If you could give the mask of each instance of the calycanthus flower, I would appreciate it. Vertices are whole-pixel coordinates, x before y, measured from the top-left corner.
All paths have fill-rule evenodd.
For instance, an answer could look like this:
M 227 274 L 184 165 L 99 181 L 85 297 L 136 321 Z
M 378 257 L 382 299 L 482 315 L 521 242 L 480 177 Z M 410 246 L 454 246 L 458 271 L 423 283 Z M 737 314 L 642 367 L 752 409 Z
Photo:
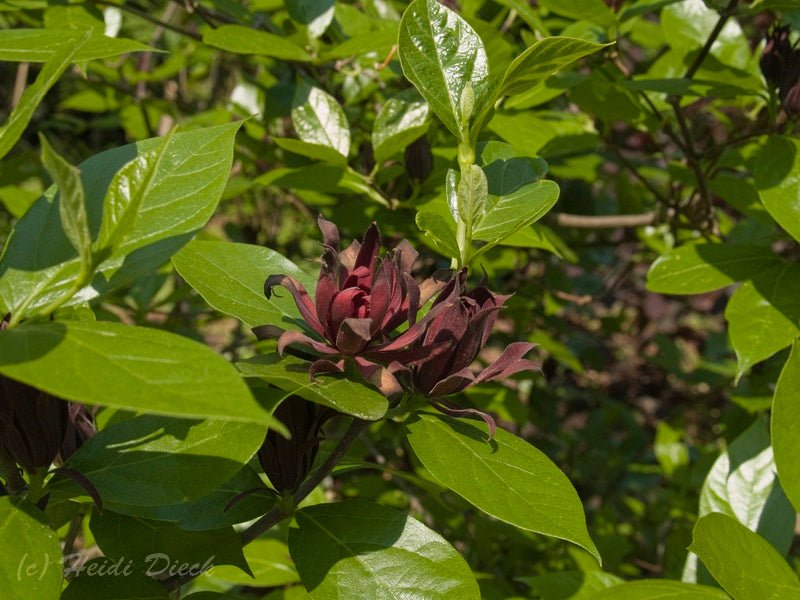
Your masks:
M 540 365 L 523 357 L 535 346 L 527 342 L 510 343 L 494 362 L 476 374 L 469 368 L 486 344 L 494 326 L 499 311 L 510 296 L 497 295 L 481 284 L 468 292 L 465 288 L 467 272 L 463 268 L 444 288 L 435 301 L 429 314 L 435 315 L 427 325 L 425 333 L 414 342 L 408 351 L 425 358 L 393 363 L 389 368 L 391 373 L 405 382 L 407 386 L 427 397 L 436 408 L 454 416 L 476 415 L 484 419 L 493 433 L 495 425 L 491 417 L 478 410 L 459 408 L 443 398 L 482 382 L 495 380 L 526 371 L 540 371 Z
M 410 274 L 418 254 L 405 239 L 393 251 L 390 257 L 380 257 L 381 238 L 377 225 L 373 223 L 367 230 L 361 242 L 354 241 L 343 251 L 339 251 L 340 239 L 337 227 L 320 215 L 318 223 L 323 235 L 322 266 L 316 287 L 314 301 L 298 280 L 286 275 L 272 275 L 265 281 L 265 295 L 269 298 L 276 286 L 282 286 L 291 293 L 300 312 L 311 332 L 284 331 L 277 342 L 281 355 L 290 344 L 302 346 L 322 355 L 309 366 L 311 376 L 326 372 L 344 371 L 346 358 L 351 358 L 363 376 L 388 396 L 403 392 L 398 383 L 383 366 L 409 354 L 407 347 L 423 334 L 430 315 L 420 322 L 416 321 L 418 310 L 443 284 L 437 273 L 420 286 Z M 404 323 L 408 323 L 408 329 L 394 338 L 391 334 Z

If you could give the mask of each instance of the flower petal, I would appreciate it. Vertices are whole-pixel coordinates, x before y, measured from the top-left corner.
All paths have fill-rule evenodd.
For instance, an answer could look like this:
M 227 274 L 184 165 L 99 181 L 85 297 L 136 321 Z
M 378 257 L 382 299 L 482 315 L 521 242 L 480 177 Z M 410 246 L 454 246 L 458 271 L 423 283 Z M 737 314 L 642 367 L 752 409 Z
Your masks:
M 303 318 L 310 327 L 320 335 L 324 335 L 324 330 L 315 312 L 315 307 L 308 293 L 300 282 L 290 276 L 284 275 L 272 275 L 266 280 L 264 288 L 265 294 L 268 300 L 271 297 L 273 288 L 277 286 L 281 286 L 287 289 L 291 293 L 296 304 Z
M 336 341 L 336 346 L 339 351 L 346 355 L 354 355 L 361 351 L 371 340 L 371 333 L 372 319 L 347 318 L 341 324 L 338 330 Z
M 318 352 L 324 354 L 338 354 L 337 350 L 325 344 L 315 340 L 306 335 L 301 332 L 293 331 L 286 331 L 279 337 L 277 348 L 278 353 L 282 356 L 286 348 L 291 344 L 297 344 L 303 346 L 309 347 Z
M 475 383 L 475 376 L 467 367 L 459 371 L 448 376 L 438 382 L 427 392 L 427 396 L 433 398 L 450 395 L 461 391 Z
M 385 396 L 389 398 L 395 397 L 402 394 L 403 390 L 401 385 L 392 373 L 387 368 L 367 360 L 362 357 L 354 357 L 356 366 L 363 378 L 379 390 Z
M 499 358 L 481 372 L 475 379 L 475 383 L 506 377 L 519 372 L 526 371 L 540 371 L 540 365 L 532 361 L 521 358 L 536 345 L 526 342 L 516 342 L 509 345 L 503 352 Z
M 318 374 L 339 373 L 344 372 L 345 366 L 345 359 L 340 359 L 339 361 L 335 362 L 325 359 L 319 359 L 312 363 L 309 368 L 309 375 L 311 380 L 315 380 Z

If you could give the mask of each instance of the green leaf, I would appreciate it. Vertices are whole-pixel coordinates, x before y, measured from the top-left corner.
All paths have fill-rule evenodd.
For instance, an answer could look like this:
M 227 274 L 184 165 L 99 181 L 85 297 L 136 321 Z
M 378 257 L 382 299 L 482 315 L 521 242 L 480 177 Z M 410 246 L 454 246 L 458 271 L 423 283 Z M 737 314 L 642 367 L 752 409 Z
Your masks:
M 481 112 L 486 104 L 492 101 L 488 89 L 489 66 L 483 43 L 474 30 L 457 14 L 435 0 L 416 0 L 407 7 L 400 23 L 398 46 L 400 61 L 405 75 L 429 103 L 432 109 L 453 135 L 461 138 L 463 118 L 461 102 L 465 87 L 471 86 L 474 99 L 473 115 Z
M 197 421 L 147 415 L 142 415 L 108 426 L 86 442 L 64 465 L 79 472 L 95 485 L 106 507 L 115 510 L 115 506 L 152 506 L 175 505 L 206 496 L 237 474 L 257 451 L 264 439 L 265 429 L 254 424 L 214 420 Z M 73 495 L 77 488 L 72 481 L 57 474 L 47 489 L 58 496 Z
M 466 223 L 475 223 L 479 222 L 486 208 L 488 197 L 488 182 L 485 174 L 482 168 L 475 164 L 469 165 L 469 171 L 460 178 L 457 187 L 458 213 L 461 220 Z
M 797 175 L 800 170 L 800 141 L 782 136 L 772 136 L 755 158 L 753 169 L 754 181 L 764 206 L 781 227 L 796 240 L 800 241 L 800 179 Z
M 82 35 L 78 35 L 72 32 L 62 40 L 62 44 L 55 48 L 52 55 L 42 68 L 33 84 L 27 87 L 21 96 L 18 104 L 0 129 L 0 160 L 4 157 L 13 147 L 22 135 L 31 119 L 35 110 L 49 90 L 57 81 L 90 37 L 92 31 L 87 31 Z
M 532 587 L 535 592 L 544 600 L 593 600 L 599 592 L 607 588 L 624 583 L 622 579 L 611 574 L 599 570 L 589 571 L 576 571 L 547 572 L 546 574 L 530 577 L 521 577 L 517 579 Z
M 311 381 L 308 373 L 309 363 L 305 361 L 289 356 L 281 358 L 275 353 L 270 355 L 259 355 L 236 364 L 245 377 L 260 379 L 278 387 L 286 392 L 293 393 L 309 401 L 323 405 L 358 418 L 374 421 L 384 416 L 388 408 L 388 400 L 375 389 L 343 377 L 322 375 L 315 381 Z
M 105 195 L 101 222 L 96 244 L 97 252 L 110 251 L 119 246 L 125 239 L 132 229 L 144 199 L 151 193 L 155 178 L 175 130 L 162 138 L 156 148 L 138 156 L 120 169 L 114 176 Z
M 784 556 L 788 551 L 793 538 L 793 532 L 796 513 L 783 491 L 777 479 L 769 432 L 764 418 L 757 418 L 755 422 L 732 442 L 729 448 L 720 455 L 707 475 L 701 491 L 698 513 L 700 517 L 713 513 L 721 513 L 735 519 L 770 542 Z M 693 577 L 696 567 L 696 557 L 690 554 L 682 579 L 712 584 L 713 580 L 704 580 L 702 572 Z
M 551 75 L 574 61 L 597 52 L 603 48 L 613 44 L 596 44 L 582 39 L 565 37 L 547 37 L 535 43 L 514 59 L 504 75 L 500 88 L 500 95 L 513 95 L 525 92 L 546 79 Z
M 79 255 L 82 264 L 88 273 L 91 263 L 91 237 L 86 210 L 84 189 L 80 177 L 80 171 L 65 160 L 54 151 L 44 136 L 40 133 L 40 140 L 42 148 L 41 154 L 43 164 L 60 190 L 58 203 L 61 224 L 66 236 Z
M 535 182 L 543 178 L 547 172 L 548 166 L 543 159 L 519 152 L 512 145 L 497 141 L 482 142 L 477 147 L 478 162 L 483 168 L 488 180 L 489 195 L 498 197 L 514 193 L 524 186 Z
M 220 198 L 229 175 L 233 154 L 234 137 L 241 123 L 229 123 L 224 125 L 174 134 L 165 151 L 165 155 L 142 203 L 132 230 L 125 239 L 98 268 L 92 283 L 70 300 L 67 305 L 85 302 L 145 275 L 149 275 L 187 242 L 209 220 Z M 72 285 L 79 270 L 80 260 L 61 227 L 55 197 L 57 189 L 53 186 L 15 225 L 0 262 L 0 310 L 20 318 L 46 306 L 64 294 Z M 99 153 L 79 166 L 86 199 L 90 230 L 96 233 L 100 228 L 106 192 L 115 174 L 135 157 L 159 147 L 161 140 L 156 138 Z M 46 238 L 48 243 L 34 246 L 34 241 Z
M 416 216 L 416 223 L 420 230 L 424 232 L 427 242 L 438 252 L 444 256 L 451 258 L 458 258 L 460 254 L 455 233 L 455 224 L 438 214 L 430 210 L 420 210 Z
M 586 20 L 604 26 L 609 26 L 613 24 L 616 18 L 613 12 L 604 4 L 603 0 L 541 0 L 541 6 L 554 13 L 559 15 L 577 20 Z
M 720 585 L 736 600 L 748 600 L 758 598 L 793 599 L 800 598 L 800 582 L 796 573 L 767 541 L 732 518 L 719 513 L 712 513 L 701 518 L 696 524 L 690 550 L 696 553 Z
M 554 181 L 542 180 L 522 187 L 510 194 L 501 197 L 488 209 L 478 225 L 473 231 L 473 239 L 489 242 L 493 244 L 500 243 L 506 238 L 534 223 L 548 212 L 555 204 L 559 196 L 559 187 Z
M 415 90 L 408 90 L 390 99 L 385 103 L 376 117 L 372 133 L 372 145 L 376 163 L 381 163 L 402 151 L 411 143 L 423 135 L 427 130 L 430 124 L 429 116 L 430 108 L 427 102 L 420 98 Z
M 268 424 L 269 416 L 253 398 L 249 390 L 230 363 L 203 344 L 168 332 L 107 322 L 84 322 L 70 321 L 23 325 L 0 332 L 0 373 L 68 400 L 132 410 L 185 417 L 220 418 Z
M 213 571 L 206 576 L 210 581 L 224 583 L 226 587 L 232 584 L 253 587 L 276 587 L 298 582 L 300 578 L 291 559 L 286 542 L 275 539 L 262 537 L 255 540 L 244 548 L 244 555 L 253 575 L 252 577 L 235 568 L 225 566 L 215 567 Z
M 730 340 L 738 359 L 737 376 L 741 376 L 751 367 L 789 346 L 800 334 L 800 305 L 797 300 L 800 289 L 800 264 L 785 264 L 762 271 L 736 290 L 726 306 L 725 315 L 728 324 Z
M 800 342 L 796 341 L 778 380 L 773 400 L 771 420 L 772 439 L 778 476 L 788 497 L 796 509 L 800 511 L 800 458 L 797 452 L 797 441 L 800 437 L 800 405 L 797 394 L 800 389 Z
M 780 262 L 780 258 L 768 249 L 757 246 L 706 243 L 684 245 L 673 249 L 655 261 L 647 274 L 647 289 L 656 292 L 674 294 L 697 294 L 712 291 L 739 281 L 745 280 Z
M 180 275 L 201 294 L 208 304 L 223 313 L 236 317 L 250 327 L 267 324 L 277 325 L 284 329 L 301 330 L 299 310 L 289 294 L 273 294 L 269 301 L 264 294 L 264 284 L 269 275 L 284 274 L 297 278 L 312 295 L 316 280 L 277 252 L 262 246 L 225 242 L 194 240 L 171 259 Z
M 345 597 L 395 600 L 400 597 L 411 598 L 467 600 L 480 598 L 479 588 L 466 562 L 445 539 L 405 513 L 363 500 L 318 505 L 302 509 L 295 514 L 297 525 L 289 530 L 289 548 L 304 584 L 312 598 L 324 599 Z
M 203 42 L 207 44 L 226 51 L 239 54 L 266 56 L 288 61 L 306 62 L 312 60 L 304 49 L 284 37 L 240 25 L 224 25 L 215 29 L 207 30 L 203 36 Z
M 81 35 L 73 29 L 15 29 L 0 29 L 0 61 L 25 62 L 49 62 L 52 58 L 63 55 L 65 40 Z M 71 59 L 72 62 L 85 62 L 91 60 L 114 57 L 131 52 L 158 52 L 158 50 L 130 39 L 107 37 L 100 31 L 91 31 L 84 45 L 80 47 Z
M 45 517 L 34 505 L 3 496 L 0 500 L 0 555 L 2 562 L 0 569 L 0 585 L 3 591 L 3 597 L 12 600 L 28 600 L 33 597 L 43 600 L 57 600 L 60 595 L 62 578 L 60 545 L 56 532 L 45 524 Z
M 87 561 L 82 565 L 83 569 L 68 585 L 61 596 L 61 600 L 85 600 L 89 598 L 93 600 L 169 600 L 169 595 L 163 585 L 147 575 L 129 569 L 125 570 L 127 562 L 101 557 L 97 557 Z M 76 574 L 79 566 L 74 566 Z
M 145 507 L 114 504 L 114 510 L 118 513 L 135 516 L 157 521 L 165 521 L 174 523 L 182 529 L 192 531 L 202 531 L 222 528 L 256 519 L 265 513 L 267 508 L 276 501 L 276 493 L 264 484 L 256 471 L 251 466 L 246 466 L 230 479 L 219 486 L 210 493 L 194 500 L 174 505 Z M 237 500 L 232 506 L 228 504 L 245 491 L 250 494 Z
M 349 155 L 350 144 L 350 133 L 347 119 L 338 101 L 325 91 L 317 87 L 313 87 L 301 79 L 296 87 L 292 105 L 292 121 L 295 129 L 300 139 L 308 143 L 322 145 L 334 150 L 345 158 Z
M 522 529 L 570 541 L 584 548 L 600 561 L 600 556 L 587 531 L 583 506 L 570 481 L 545 455 L 533 446 L 502 429 L 498 429 L 493 441 L 487 441 L 485 433 L 468 422 L 438 415 L 419 413 L 406 421 L 408 440 L 414 452 L 434 479 L 488 514 Z
M 301 24 L 307 27 L 309 36 L 314 39 L 321 37 L 332 21 L 334 16 L 334 0 L 286 0 L 285 5 L 288 12 L 291 18 Z
M 648 579 L 649 580 L 632 581 L 611 587 L 591 596 L 591 600 L 730 600 L 729 596 L 720 590 L 712 587 L 685 583 L 670 580 Z
M 112 558 L 122 558 L 133 563 L 133 568 L 144 572 L 151 577 L 170 575 L 170 568 L 177 569 L 183 566 L 186 572 L 198 575 L 218 564 L 234 565 L 247 572 L 249 568 L 242 552 L 241 535 L 231 527 L 206 531 L 186 531 L 174 524 L 149 520 L 134 516 L 128 516 L 106 510 L 93 512 L 90 523 L 90 528 L 97 544 L 106 556 Z
M 320 160 L 334 165 L 345 166 L 348 158 L 337 150 L 327 145 L 316 143 L 312 143 L 300 140 L 289 138 L 272 138 L 276 145 L 290 152 L 316 160 Z

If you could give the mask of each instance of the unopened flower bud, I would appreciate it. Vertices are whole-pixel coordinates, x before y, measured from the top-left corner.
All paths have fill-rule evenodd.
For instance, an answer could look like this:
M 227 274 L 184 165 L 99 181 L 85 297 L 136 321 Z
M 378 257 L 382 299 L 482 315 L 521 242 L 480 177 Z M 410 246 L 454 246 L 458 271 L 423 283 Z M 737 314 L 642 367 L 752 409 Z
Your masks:
M 772 88 L 774 88 L 780 85 L 784 75 L 784 70 L 793 53 L 793 50 L 789 38 L 789 26 L 774 28 L 768 35 L 765 46 L 760 59 L 760 67 L 763 75 Z
M 407 147 L 405 152 L 404 159 L 407 174 L 412 181 L 418 182 L 422 182 L 426 180 L 430 174 L 433 168 L 433 158 L 430 146 L 425 136 L 422 136 Z

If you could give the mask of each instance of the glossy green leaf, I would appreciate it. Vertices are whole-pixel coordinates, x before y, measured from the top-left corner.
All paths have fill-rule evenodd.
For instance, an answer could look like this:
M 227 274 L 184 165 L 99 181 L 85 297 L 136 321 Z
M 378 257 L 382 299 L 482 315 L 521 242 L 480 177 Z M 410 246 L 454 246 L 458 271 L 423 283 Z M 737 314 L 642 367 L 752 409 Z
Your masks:
M 145 574 L 137 571 L 131 567 L 126 570 L 128 563 L 124 560 L 115 560 L 103 557 L 98 557 L 73 566 L 67 569 L 74 577 L 61 596 L 61 600 L 85 600 L 89 598 L 93 600 L 169 600 L 169 595 L 163 585 Z
M 92 33 L 88 31 L 81 35 L 71 32 L 53 52 L 39 73 L 34 83 L 28 86 L 20 97 L 19 102 L 0 129 L 0 160 L 4 157 L 13 147 L 23 134 L 37 107 L 51 88 L 75 58 L 78 52 L 85 44 Z
M 800 598 L 800 582 L 796 573 L 767 541 L 732 518 L 719 513 L 712 513 L 701 518 L 696 524 L 690 550 L 696 553 L 715 579 L 736 600 L 748 600 L 757 598 L 794 599 Z
M 454 136 L 461 137 L 463 118 L 461 101 L 466 87 L 471 87 L 474 100 L 473 114 L 479 113 L 492 99 L 488 91 L 489 65 L 483 43 L 474 30 L 456 13 L 435 0 L 414 0 L 404 12 L 400 25 L 398 40 L 399 57 L 405 75 L 429 103 L 433 111 Z
M 0 583 L 3 591 L 3 597 L 12 600 L 29 600 L 33 597 L 43 600 L 55 600 L 59 598 L 62 580 L 60 543 L 56 532 L 45 524 L 45 517 L 34 505 L 17 501 L 8 496 L 2 496 L 0 500 Z
M 526 92 L 531 88 L 548 78 L 552 74 L 579 59 L 597 52 L 610 44 L 596 44 L 582 39 L 565 37 L 547 37 L 535 43 L 514 59 L 504 75 L 500 88 L 500 93 L 510 95 Z
M 498 197 L 514 193 L 524 186 L 535 182 L 544 177 L 547 172 L 548 166 L 545 160 L 517 151 L 512 145 L 497 141 L 482 142 L 477 147 L 478 162 L 483 168 L 486 174 L 488 182 L 489 194 Z
M 224 125 L 175 134 L 167 146 L 164 157 L 139 210 L 131 232 L 101 265 L 91 284 L 79 292 L 68 304 L 85 302 L 153 271 L 190 240 L 195 233 L 204 226 L 216 207 L 228 179 L 233 153 L 234 137 L 241 123 L 229 123 Z M 0 310 L 14 314 L 30 312 L 47 305 L 70 289 L 79 269 L 80 259 L 61 228 L 54 186 L 15 225 L 0 262 Z M 155 138 L 113 149 L 96 155 L 79 165 L 86 199 L 90 230 L 96 233 L 100 227 L 106 193 L 115 174 L 135 157 L 158 147 L 162 140 Z M 32 253 L 31 240 L 45 239 L 49 242 Z
M 276 354 L 260 355 L 236 364 L 245 377 L 260 379 L 278 387 L 286 392 L 291 392 L 305 399 L 334 409 L 361 419 L 376 420 L 384 416 L 388 407 L 388 400 L 375 389 L 366 385 L 343 377 L 322 375 L 315 381 L 310 380 L 308 369 L 310 363 L 290 356 L 280 357 Z
M 113 510 L 115 505 L 132 506 L 159 506 L 183 503 L 208 495 L 239 472 L 257 451 L 264 439 L 264 428 L 254 424 L 214 420 L 198 421 L 143 415 L 107 427 L 89 440 L 66 462 L 66 466 L 79 472 L 96 486 L 105 506 Z M 58 495 L 71 494 L 77 489 L 71 480 L 57 476 L 48 489 Z
M 55 152 L 44 136 L 40 134 L 42 163 L 50 174 L 60 191 L 59 196 L 60 221 L 65 234 L 88 271 L 91 261 L 91 247 L 92 243 L 85 203 L 85 196 L 79 170 L 70 164 Z
M 302 509 L 295 514 L 297 525 L 289 530 L 289 548 L 304 584 L 312 598 L 324 599 L 345 597 L 395 600 L 400 597 L 411 598 L 467 600 L 480 598 L 480 592 L 467 563 L 445 539 L 405 513 L 366 501 L 353 501 L 318 505 Z
M 334 0 L 286 0 L 285 5 L 288 12 L 291 18 L 301 24 L 306 26 L 310 37 L 315 38 L 319 38 L 325 31 L 332 22 L 334 15 Z
M 544 600 L 592 600 L 598 593 L 607 588 L 623 583 L 622 579 L 611 574 L 600 570 L 586 571 L 576 571 L 547 572 L 546 574 L 530 577 L 521 577 L 517 579 L 532 587 L 535 592 Z
M 730 600 L 729 596 L 717 588 L 702 585 L 690 584 L 664 579 L 650 579 L 628 582 L 609 588 L 591 596 L 591 600 Z
M 416 223 L 420 230 L 423 231 L 427 242 L 438 252 L 444 256 L 451 258 L 456 258 L 460 256 L 460 253 L 455 233 L 455 223 L 430 210 L 420 210 L 416 216 Z
M 430 106 L 413 90 L 409 90 L 387 100 L 376 117 L 372 133 L 372 143 L 375 162 L 380 163 L 402 151 L 411 143 L 423 135 L 428 129 L 430 122 Z
M 798 402 L 798 390 L 800 390 L 800 342 L 796 341 L 789 358 L 782 371 L 774 393 L 771 420 L 771 431 L 778 476 L 787 495 L 796 509 L 800 511 L 800 458 L 797 451 L 797 441 L 800 437 L 800 402 Z
M 291 558 L 287 544 L 277 539 L 263 537 L 255 540 L 244 548 L 244 555 L 251 570 L 253 578 L 237 568 L 226 566 L 215 567 L 208 577 L 215 582 L 221 582 L 227 585 L 233 584 L 251 587 L 273 587 L 282 586 L 301 581 Z
M 720 455 L 706 477 L 700 494 L 699 517 L 714 513 L 721 513 L 731 517 L 759 534 L 772 544 L 780 554 L 786 554 L 793 538 L 793 531 L 796 513 L 783 491 L 777 478 L 769 432 L 764 419 L 758 418 L 749 428 L 735 439 L 727 450 Z M 696 573 L 696 556 L 690 555 L 684 570 L 683 581 L 697 581 L 703 583 L 714 583 L 700 573 Z
M 348 121 L 338 101 L 322 89 L 310 86 L 306 81 L 300 80 L 296 87 L 292 105 L 292 121 L 296 132 L 301 140 L 308 143 L 321 145 L 332 149 L 344 157 L 348 157 L 350 146 L 350 134 Z
M 0 373 L 68 400 L 167 415 L 200 418 L 212 417 L 268 424 L 269 416 L 253 398 L 249 390 L 230 363 L 205 345 L 181 336 L 163 331 L 108 322 L 89 322 L 68 321 L 25 325 L 0 332 Z
M 797 175 L 800 171 L 800 141 L 782 136 L 772 136 L 756 157 L 753 167 L 755 184 L 764 205 L 775 220 L 796 240 L 800 240 L 800 179 Z
M 240 54 L 266 56 L 289 61 L 308 62 L 311 58 L 304 49 L 282 36 L 239 25 L 225 25 L 204 32 L 203 42 L 225 51 Z
M 65 40 L 79 34 L 74 29 L 35 29 L 15 28 L 0 30 L 0 61 L 25 62 L 45 62 L 63 53 Z M 108 58 L 131 52 L 152 52 L 157 50 L 133 40 L 121 38 L 114 38 L 103 35 L 101 31 L 92 31 L 86 42 L 72 58 L 72 62 L 83 62 L 96 59 Z
M 757 246 L 705 243 L 684 245 L 673 249 L 655 261 L 648 272 L 647 279 L 647 286 L 650 291 L 673 294 L 697 294 L 715 290 L 739 281 L 745 280 L 778 263 L 780 259 L 768 249 Z
M 291 138 L 272 138 L 276 145 L 290 152 L 316 160 L 320 160 L 334 165 L 345 166 L 347 163 L 347 157 L 335 149 L 327 145 L 316 143 L 312 143 Z
M 545 455 L 533 446 L 502 429 L 498 429 L 493 440 L 488 442 L 485 431 L 466 421 L 443 416 L 420 413 L 406 421 L 408 440 L 414 452 L 433 478 L 488 514 L 519 528 L 570 541 L 586 549 L 599 560 L 600 556 L 588 533 L 582 504 L 570 481 Z
M 488 182 L 485 174 L 482 168 L 475 164 L 471 164 L 469 170 L 459 179 L 457 190 L 458 213 L 461 220 L 466 223 L 474 223 L 479 222 L 486 209 L 488 197 Z
M 299 312 L 290 294 L 277 292 L 267 301 L 264 292 L 264 284 L 269 275 L 284 274 L 297 278 L 313 296 L 315 280 L 286 258 L 269 248 L 248 244 L 196 240 L 191 242 L 171 259 L 181 276 L 202 295 L 208 304 L 221 312 L 236 317 L 250 327 L 267 324 L 279 326 L 284 329 L 302 329 L 298 324 Z
M 220 485 L 210 493 L 194 500 L 174 505 L 164 505 L 145 507 L 114 504 L 114 510 L 118 513 L 140 517 L 156 521 L 164 521 L 174 523 L 182 529 L 190 531 L 201 531 L 219 529 L 255 519 L 262 515 L 273 505 L 277 498 L 275 492 L 264 484 L 255 470 L 251 466 L 246 466 L 227 481 Z M 245 497 L 239 496 L 245 492 L 249 494 Z
M 138 156 L 119 170 L 114 176 L 105 195 L 101 221 L 96 243 L 97 251 L 111 250 L 121 244 L 132 229 L 144 200 L 151 192 L 173 132 L 162 138 L 156 148 Z
M 736 290 L 726 306 L 725 315 L 728 324 L 730 340 L 738 358 L 737 375 L 743 374 L 751 367 L 790 345 L 800 334 L 800 304 L 797 300 L 800 289 L 800 264 L 783 264 L 766 270 L 756 275 Z
M 547 213 L 555 204 L 559 196 L 559 187 L 554 181 L 542 180 L 532 184 L 526 185 L 507 195 L 502 196 L 489 208 L 473 232 L 474 239 L 497 243 L 534 223 Z
M 133 563 L 133 568 L 153 577 L 169 575 L 171 568 L 176 569 L 182 567 L 198 576 L 215 565 L 232 565 L 248 571 L 247 563 L 242 552 L 241 535 L 231 527 L 206 531 L 186 531 L 174 524 L 118 514 L 109 510 L 93 512 L 90 523 L 90 528 L 97 544 L 106 556 L 112 558 L 122 558 Z

